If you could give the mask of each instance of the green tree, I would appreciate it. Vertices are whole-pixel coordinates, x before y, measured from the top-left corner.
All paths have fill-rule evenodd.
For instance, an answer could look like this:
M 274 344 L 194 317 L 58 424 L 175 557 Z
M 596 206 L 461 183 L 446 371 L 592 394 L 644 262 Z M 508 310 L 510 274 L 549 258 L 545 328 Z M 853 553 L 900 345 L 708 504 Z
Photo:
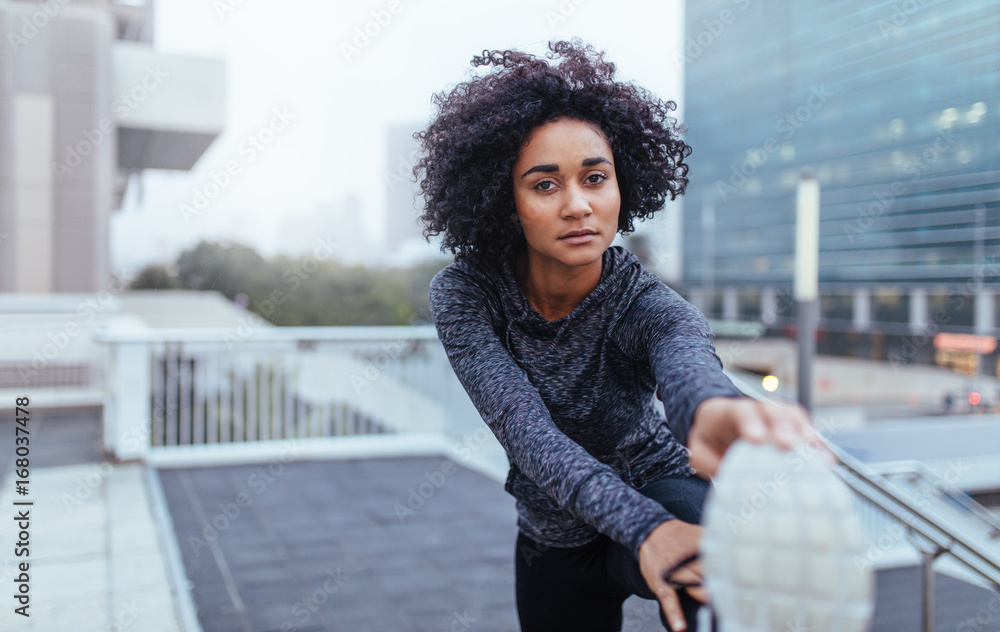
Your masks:
M 165 266 L 155 265 L 149 265 L 139 272 L 139 273 L 129 284 L 129 289 L 145 289 L 160 290 L 183 289 L 183 285 L 180 279 L 175 275 L 171 275 Z
M 247 308 L 277 325 L 289 326 L 384 325 L 426 324 L 431 322 L 427 302 L 427 293 L 430 279 L 449 262 L 444 259 L 408 268 L 369 268 L 361 266 L 348 266 L 334 260 L 318 261 L 314 258 L 278 256 L 267 261 L 251 248 L 243 245 L 203 241 L 181 253 L 177 262 L 177 275 L 172 277 L 160 266 L 149 266 L 129 286 L 133 288 L 216 290 L 232 300 L 243 293 Z

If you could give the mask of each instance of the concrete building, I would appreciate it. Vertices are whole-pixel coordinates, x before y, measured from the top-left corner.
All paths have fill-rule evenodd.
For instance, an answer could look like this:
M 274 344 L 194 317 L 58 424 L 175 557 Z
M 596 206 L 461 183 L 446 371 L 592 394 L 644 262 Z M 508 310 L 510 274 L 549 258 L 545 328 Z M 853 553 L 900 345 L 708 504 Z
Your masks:
M 4 40 L 0 49 L 0 292 L 36 293 L 101 291 L 109 285 L 109 215 L 119 208 L 131 176 L 145 169 L 190 169 L 223 129 L 226 72 L 222 60 L 166 55 L 153 49 L 153 0 L 49 0 L 45 2 L 0 0 L 0 30 Z
M 993 335 L 997 334 L 997 294 L 1000 287 L 1000 87 L 1000 5 L 989 0 L 955 3 L 931 1 L 755 2 L 716 0 L 687 2 L 686 37 L 680 60 L 686 71 L 685 123 L 693 150 L 684 217 L 684 291 L 710 315 L 730 319 L 761 320 L 772 328 L 794 322 L 794 307 L 782 297 L 791 293 L 794 251 L 794 200 L 796 179 L 803 168 L 813 169 L 821 184 L 820 289 L 825 352 L 861 353 L 884 359 L 913 346 L 913 337 L 944 331 Z M 933 361 L 933 345 L 923 344 L 906 359 Z
M 439 238 L 432 238 L 430 243 L 422 236 L 423 224 L 418 220 L 423 210 L 423 200 L 419 193 L 419 188 L 412 175 L 412 169 L 420 158 L 419 144 L 413 138 L 413 134 L 423 128 L 421 124 L 415 123 L 411 125 L 394 125 L 387 129 L 387 162 L 383 178 L 385 186 L 386 204 L 385 223 L 381 262 L 390 265 L 408 266 L 420 261 L 441 258 Z

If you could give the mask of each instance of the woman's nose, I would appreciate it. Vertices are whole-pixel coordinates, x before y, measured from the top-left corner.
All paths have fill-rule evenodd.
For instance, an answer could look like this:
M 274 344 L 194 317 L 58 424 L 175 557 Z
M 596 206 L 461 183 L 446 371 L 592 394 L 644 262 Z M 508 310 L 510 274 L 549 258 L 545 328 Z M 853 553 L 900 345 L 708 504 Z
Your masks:
M 565 202 L 563 206 L 563 216 L 569 218 L 577 218 L 589 215 L 592 211 L 588 197 L 583 189 L 577 186 L 570 186 L 565 189 Z

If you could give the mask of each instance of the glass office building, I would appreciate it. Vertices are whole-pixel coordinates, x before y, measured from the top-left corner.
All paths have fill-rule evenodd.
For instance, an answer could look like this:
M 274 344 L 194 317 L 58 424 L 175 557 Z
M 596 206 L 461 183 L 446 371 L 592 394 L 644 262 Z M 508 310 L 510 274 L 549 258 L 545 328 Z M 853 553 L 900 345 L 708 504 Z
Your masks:
M 783 2 L 776 0 L 688 0 L 684 52 L 676 61 L 686 69 L 684 121 L 692 151 L 684 215 L 684 291 L 708 313 L 720 318 L 755 319 L 766 313 L 769 326 L 789 322 L 793 309 L 782 297 L 790 292 L 793 278 L 795 187 L 802 169 L 812 169 L 821 184 L 820 275 L 822 326 L 828 331 L 873 332 L 904 335 L 932 326 L 943 331 L 996 334 L 1000 256 L 1000 4 L 994 0 L 860 0 Z

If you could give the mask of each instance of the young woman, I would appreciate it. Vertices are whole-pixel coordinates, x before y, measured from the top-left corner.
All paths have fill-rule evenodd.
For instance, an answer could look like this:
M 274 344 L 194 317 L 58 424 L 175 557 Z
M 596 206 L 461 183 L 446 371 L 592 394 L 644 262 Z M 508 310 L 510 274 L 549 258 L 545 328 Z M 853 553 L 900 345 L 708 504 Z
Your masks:
M 614 80 L 615 67 L 591 47 L 576 41 L 550 43 L 548 60 L 515 51 L 485 51 L 472 62 L 488 71 L 435 97 L 437 116 L 419 137 L 424 153 L 415 170 L 425 197 L 425 236 L 443 235 L 443 248 L 455 254 L 456 261 L 437 274 L 430 285 L 430 309 L 440 338 L 455 371 L 481 415 L 507 452 L 511 468 L 504 488 L 517 499 L 519 534 L 515 549 L 517 609 L 522 631 L 610 631 L 622 628 L 622 603 L 631 593 L 660 602 L 663 625 L 677 632 L 694 629 L 696 609 L 706 599 L 696 558 L 701 527 L 697 526 L 708 483 L 694 474 L 712 475 L 728 446 L 739 437 L 786 447 L 811 438 L 808 416 L 797 406 L 760 403 L 742 396 L 722 372 L 706 319 L 621 247 L 609 246 L 616 234 L 632 232 L 634 220 L 650 217 L 685 189 L 689 150 L 669 113 L 676 107 L 639 87 Z

